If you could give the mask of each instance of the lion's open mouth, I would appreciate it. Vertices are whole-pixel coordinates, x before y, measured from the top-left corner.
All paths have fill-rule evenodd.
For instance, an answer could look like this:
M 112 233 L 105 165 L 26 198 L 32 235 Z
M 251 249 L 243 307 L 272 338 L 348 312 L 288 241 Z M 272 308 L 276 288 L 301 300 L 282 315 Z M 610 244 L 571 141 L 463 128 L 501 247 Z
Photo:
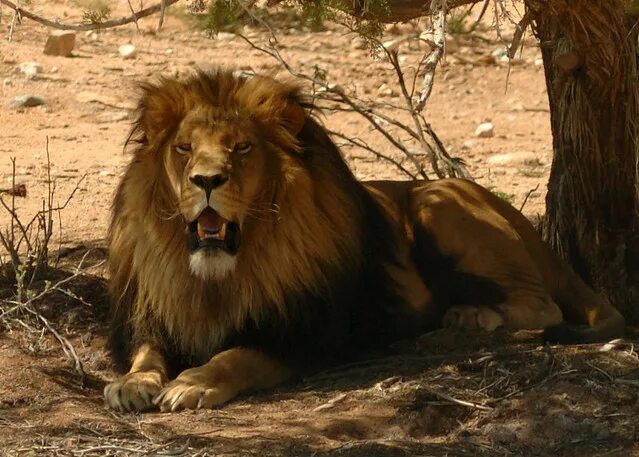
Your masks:
M 204 248 L 215 249 L 222 249 L 230 254 L 236 254 L 239 248 L 240 240 L 240 229 L 238 224 L 224 218 L 212 208 L 207 207 L 195 220 L 188 224 L 188 246 L 191 251 Z

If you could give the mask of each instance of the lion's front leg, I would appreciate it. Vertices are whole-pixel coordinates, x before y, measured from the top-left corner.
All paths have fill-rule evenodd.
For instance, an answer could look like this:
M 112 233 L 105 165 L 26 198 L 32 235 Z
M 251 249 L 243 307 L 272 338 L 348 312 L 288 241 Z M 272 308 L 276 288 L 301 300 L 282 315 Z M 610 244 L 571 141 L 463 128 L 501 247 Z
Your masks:
M 167 382 L 167 373 L 165 360 L 161 353 L 148 344 L 144 344 L 136 351 L 130 371 L 105 387 L 104 396 L 106 404 L 111 408 L 122 411 L 143 411 L 154 407 L 153 399 Z
M 175 380 L 171 382 L 152 400 L 164 412 L 188 409 L 213 408 L 232 399 L 242 392 L 271 388 L 289 379 L 293 372 L 291 368 L 279 361 L 254 349 L 242 348 L 234 348 L 218 354 L 207 363 L 199 367 L 188 369 L 182 372 Z

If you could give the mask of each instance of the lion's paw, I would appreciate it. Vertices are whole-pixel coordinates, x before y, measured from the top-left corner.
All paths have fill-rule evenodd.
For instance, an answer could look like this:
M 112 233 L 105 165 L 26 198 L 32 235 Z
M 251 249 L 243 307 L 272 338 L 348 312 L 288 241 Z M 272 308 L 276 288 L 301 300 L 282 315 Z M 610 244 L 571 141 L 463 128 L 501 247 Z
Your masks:
M 217 385 L 209 380 L 214 378 L 209 371 L 209 367 L 205 366 L 186 370 L 170 383 L 153 399 L 153 403 L 158 406 L 162 412 L 172 412 L 184 409 L 197 409 L 212 408 L 220 405 L 231 399 L 235 394 L 228 389 L 224 389 L 221 385 Z
M 480 329 L 491 332 L 504 324 L 504 319 L 500 313 L 490 308 L 482 306 L 452 306 L 445 314 L 442 320 L 442 324 L 444 327 L 464 329 L 465 330 L 475 330 Z
M 141 372 L 128 373 L 117 380 L 107 385 L 104 389 L 104 395 L 105 401 L 108 407 L 121 411 L 144 411 L 154 407 L 153 399 L 161 390 L 163 386 L 163 377 L 158 371 L 145 371 Z

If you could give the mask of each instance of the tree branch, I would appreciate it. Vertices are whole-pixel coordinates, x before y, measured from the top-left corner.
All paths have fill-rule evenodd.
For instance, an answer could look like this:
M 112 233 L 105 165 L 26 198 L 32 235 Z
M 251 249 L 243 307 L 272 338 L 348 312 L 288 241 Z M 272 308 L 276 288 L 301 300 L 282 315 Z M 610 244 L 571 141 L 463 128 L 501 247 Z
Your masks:
M 67 30 L 84 31 L 111 28 L 135 22 L 139 19 L 156 13 L 162 10 L 163 4 L 165 8 L 179 1 L 180 0 L 164 0 L 163 2 L 139 11 L 130 16 L 98 23 L 76 24 L 68 24 L 52 21 L 28 11 L 21 7 L 13 3 L 9 0 L 0 0 L 0 3 L 12 9 L 21 16 L 26 17 L 34 21 L 49 27 L 62 30 Z

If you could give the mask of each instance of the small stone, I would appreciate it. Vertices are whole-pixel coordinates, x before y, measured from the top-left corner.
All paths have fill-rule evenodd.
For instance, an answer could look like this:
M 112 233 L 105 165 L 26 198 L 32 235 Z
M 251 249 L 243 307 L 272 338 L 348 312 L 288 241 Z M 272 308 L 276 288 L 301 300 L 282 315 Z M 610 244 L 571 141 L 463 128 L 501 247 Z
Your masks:
M 218 32 L 216 36 L 216 39 L 222 41 L 230 41 L 236 38 L 236 34 L 225 32 Z
M 490 156 L 486 159 L 486 163 L 496 166 L 507 166 L 516 165 L 530 168 L 534 168 L 545 165 L 543 163 L 535 153 L 530 151 L 515 151 L 515 152 L 496 154 Z
M 384 82 L 377 90 L 377 95 L 381 97 L 390 97 L 395 96 L 395 93 L 392 88 L 391 88 L 385 83 Z
M 24 62 L 19 65 L 19 71 L 25 75 L 27 79 L 32 80 L 36 78 L 39 73 L 42 73 L 43 67 L 38 63 L 34 61 L 27 61 L 29 62 Z
M 490 122 L 484 122 L 478 126 L 475 132 L 475 136 L 479 138 L 489 138 L 494 136 L 494 127 L 492 123 Z
M 104 177 L 115 176 L 115 174 L 113 171 L 109 170 L 101 170 L 99 173 L 100 176 Z
M 121 45 L 118 50 L 119 53 L 122 58 L 127 59 L 132 59 L 136 57 L 137 55 L 137 50 L 135 46 L 131 44 L 124 44 L 126 45 Z
M 116 111 L 114 112 L 105 112 L 98 115 L 97 118 L 98 123 L 106 123 L 117 122 L 125 120 L 128 118 L 128 113 L 120 111 Z
M 17 61 L 14 56 L 10 55 L 5 55 L 2 60 L 2 63 L 7 64 L 13 64 L 17 63 Z
M 174 51 L 172 50 L 174 49 L 169 49 L 171 48 L 165 50 L 165 52 L 166 55 L 172 55 Z
M 397 39 L 393 40 L 389 40 L 382 43 L 382 46 L 389 51 L 398 51 L 402 41 L 401 39 Z
M 10 108 L 18 109 L 22 108 L 39 106 L 46 104 L 43 98 L 39 96 L 33 95 L 20 95 L 22 96 L 17 96 L 12 99 L 9 103 Z
M 500 47 L 495 49 L 491 52 L 492 57 L 499 59 L 504 56 L 507 56 L 507 49 L 504 47 Z
M 9 78 L 4 78 L 3 81 L 3 88 L 5 88 L 13 85 L 13 83 L 11 79 Z
M 535 67 L 543 67 L 543 59 L 541 58 L 537 58 L 539 59 L 535 59 L 534 62 Z
M 71 56 L 75 45 L 76 35 L 74 32 L 62 30 L 57 30 L 50 33 L 47 40 L 43 53 L 46 55 L 67 57 Z

